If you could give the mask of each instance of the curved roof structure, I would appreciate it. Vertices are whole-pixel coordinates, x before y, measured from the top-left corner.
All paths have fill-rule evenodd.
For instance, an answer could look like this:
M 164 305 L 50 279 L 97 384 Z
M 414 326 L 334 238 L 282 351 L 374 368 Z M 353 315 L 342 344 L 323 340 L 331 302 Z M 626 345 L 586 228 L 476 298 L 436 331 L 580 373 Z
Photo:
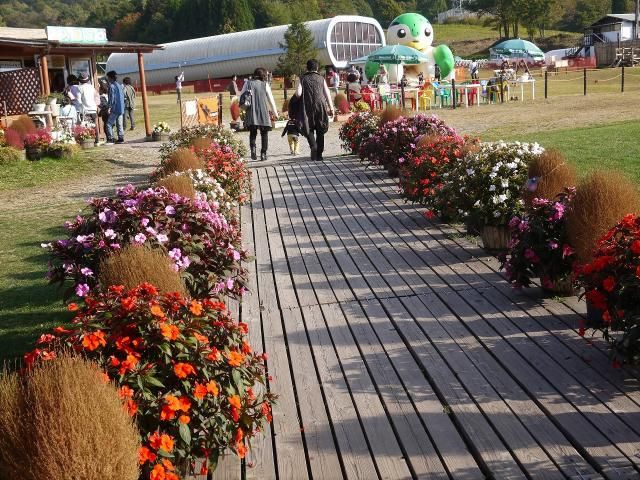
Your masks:
M 170 83 L 180 71 L 184 71 L 186 80 L 201 80 L 209 78 L 222 78 L 253 73 L 256 67 L 261 66 L 269 70 L 275 70 L 279 57 L 285 52 L 281 46 L 288 25 L 279 26 L 162 44 L 165 49 L 145 55 L 145 68 L 147 83 L 151 85 L 155 84 Z M 339 68 L 345 68 L 351 60 L 365 55 L 385 45 L 385 35 L 379 23 L 373 18 L 358 16 L 337 16 L 332 18 L 307 22 L 307 26 L 313 35 L 318 52 L 316 57 L 322 65 L 333 65 Z M 108 59 L 107 70 L 114 70 L 120 75 L 128 75 L 135 79 L 137 72 L 137 59 L 135 55 L 123 54 L 113 54 Z

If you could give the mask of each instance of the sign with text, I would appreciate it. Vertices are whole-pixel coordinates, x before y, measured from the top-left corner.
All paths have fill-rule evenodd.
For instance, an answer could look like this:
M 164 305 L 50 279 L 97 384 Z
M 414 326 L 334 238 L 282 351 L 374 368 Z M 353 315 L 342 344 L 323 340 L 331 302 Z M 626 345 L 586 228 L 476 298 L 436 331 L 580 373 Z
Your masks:
M 56 41 L 67 44 L 100 44 L 107 42 L 106 28 L 86 28 L 62 26 L 47 26 L 46 29 L 47 39 L 50 41 Z

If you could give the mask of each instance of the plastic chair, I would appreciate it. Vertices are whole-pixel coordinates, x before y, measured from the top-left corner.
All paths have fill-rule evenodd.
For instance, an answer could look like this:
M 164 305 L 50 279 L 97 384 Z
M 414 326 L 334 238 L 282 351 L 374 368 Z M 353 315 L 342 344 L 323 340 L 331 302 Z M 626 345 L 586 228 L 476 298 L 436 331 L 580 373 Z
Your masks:
M 385 84 L 381 84 L 378 88 L 379 93 L 382 104 L 383 102 L 387 107 L 389 104 L 396 105 L 400 105 L 400 99 L 398 94 L 390 92 L 389 87 Z
M 430 84 L 425 84 L 423 88 L 419 91 L 419 109 L 426 110 L 428 105 L 429 110 L 433 107 L 434 103 L 434 91 Z
M 441 84 L 438 82 L 431 82 L 434 89 L 434 93 L 435 99 L 439 101 L 440 106 L 443 107 L 446 103 L 447 107 L 451 105 L 451 90 L 446 88 L 442 88 Z

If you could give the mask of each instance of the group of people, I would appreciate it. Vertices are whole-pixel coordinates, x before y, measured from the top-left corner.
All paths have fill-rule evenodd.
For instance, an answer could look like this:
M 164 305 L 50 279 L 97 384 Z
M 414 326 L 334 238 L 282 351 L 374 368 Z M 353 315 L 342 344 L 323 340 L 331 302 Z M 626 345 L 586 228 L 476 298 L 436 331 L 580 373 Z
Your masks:
M 306 64 L 307 72 L 300 77 L 297 84 L 295 94 L 290 100 L 288 106 L 289 120 L 282 135 L 288 135 L 289 146 L 292 154 L 298 153 L 300 135 L 304 136 L 309 144 L 312 160 L 322 160 L 324 149 L 324 137 L 329 127 L 329 118 L 334 116 L 332 97 L 327 83 L 322 75 L 318 72 L 319 64 L 317 60 L 311 59 Z M 259 131 L 261 137 L 260 160 L 267 160 L 268 134 L 272 127 L 272 118 L 278 117 L 278 110 L 271 89 L 266 69 L 257 67 L 252 78 L 244 83 L 243 87 L 239 94 L 241 98 L 246 92 L 250 92 L 251 101 L 246 111 L 246 118 L 245 122 L 250 132 L 249 138 L 251 158 L 257 161 L 258 155 L 256 144 Z
M 79 76 L 71 75 L 67 78 L 67 85 L 63 92 L 63 98 L 59 117 L 69 120 L 72 125 L 86 123 L 95 125 L 95 144 L 99 143 L 99 137 L 97 125 L 98 117 L 102 119 L 107 144 L 124 143 L 124 131 L 129 120 L 130 130 L 134 130 L 135 126 L 134 114 L 136 98 L 136 93 L 129 77 L 124 78 L 122 84 L 117 83 L 117 76 L 115 71 L 111 71 L 106 74 L 106 79 L 99 79 L 99 90 L 95 89 L 88 74 L 83 72 Z M 117 140 L 114 136 L 113 127 L 116 127 Z

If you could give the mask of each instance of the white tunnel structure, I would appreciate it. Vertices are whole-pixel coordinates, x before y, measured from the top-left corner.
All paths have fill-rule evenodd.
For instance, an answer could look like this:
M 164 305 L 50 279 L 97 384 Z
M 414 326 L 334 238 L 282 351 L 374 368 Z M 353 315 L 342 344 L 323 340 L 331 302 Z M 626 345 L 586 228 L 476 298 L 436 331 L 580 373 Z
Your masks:
M 204 80 L 211 78 L 227 78 L 236 74 L 240 76 L 251 74 L 257 67 L 263 67 L 271 71 L 276 70 L 279 57 L 284 53 L 282 45 L 288 25 L 279 26 L 187 40 L 163 44 L 164 49 L 144 55 L 146 79 L 148 85 L 171 84 L 180 71 L 185 72 L 185 81 Z M 385 37 L 384 32 L 378 21 L 372 18 L 360 16 L 337 16 L 332 18 L 305 22 L 313 35 L 317 52 L 316 57 L 321 65 L 332 65 L 338 68 L 345 68 L 351 60 L 361 57 L 385 45 Z M 137 54 L 113 53 L 107 61 L 107 71 L 114 70 L 121 76 L 129 76 L 135 81 L 139 81 L 137 58 Z

